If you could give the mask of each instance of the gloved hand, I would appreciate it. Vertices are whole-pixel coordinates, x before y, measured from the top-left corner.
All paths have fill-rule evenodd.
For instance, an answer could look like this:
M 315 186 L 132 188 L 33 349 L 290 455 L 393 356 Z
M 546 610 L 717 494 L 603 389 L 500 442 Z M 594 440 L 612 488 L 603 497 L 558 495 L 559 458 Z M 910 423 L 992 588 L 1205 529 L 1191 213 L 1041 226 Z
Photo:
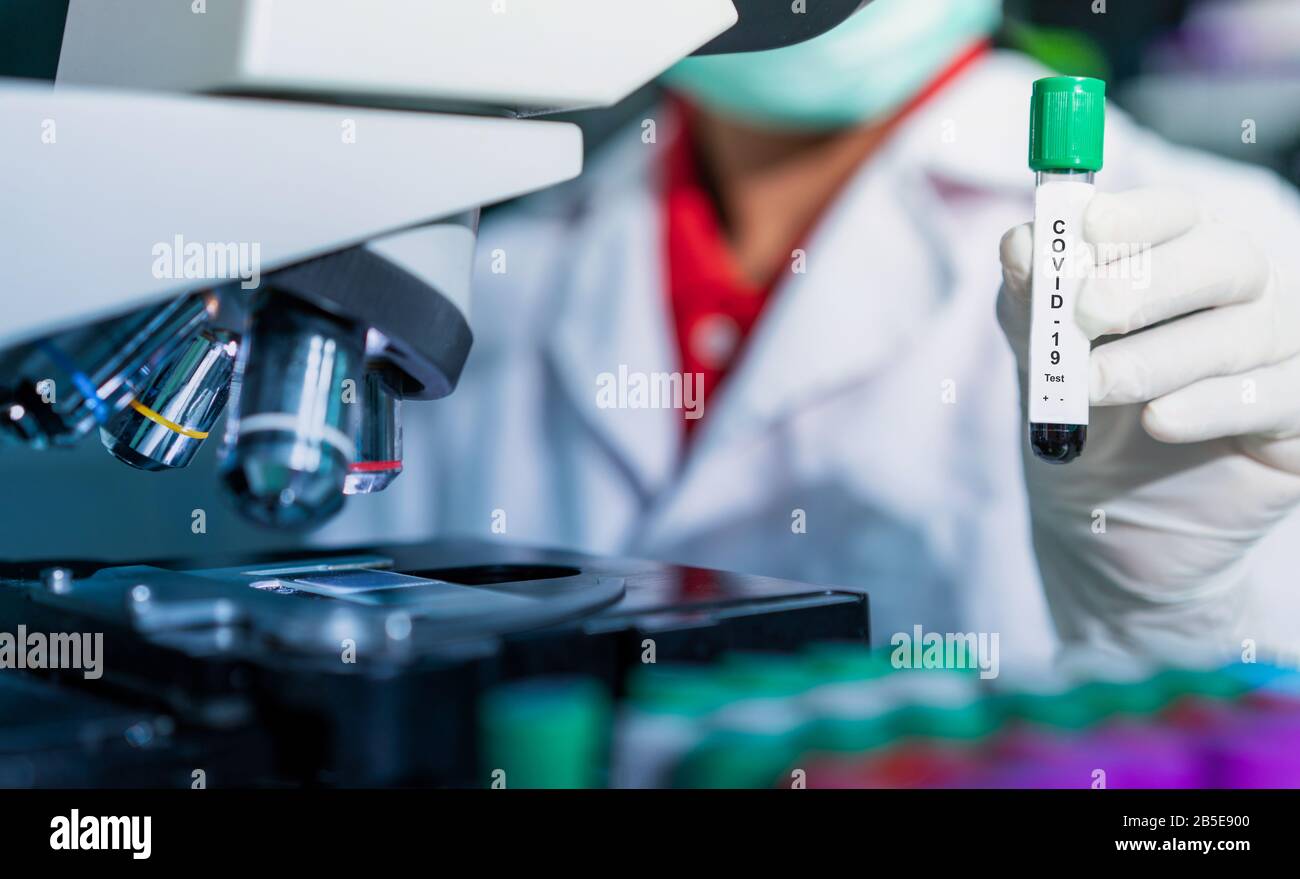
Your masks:
M 1241 232 L 1213 221 L 1179 191 L 1143 189 L 1119 194 L 1097 193 L 1085 213 L 1083 233 L 1095 261 L 1077 297 L 1076 320 L 1093 342 L 1090 383 L 1090 425 L 1082 458 L 1063 466 L 1039 462 L 1025 441 L 1025 464 L 1036 553 L 1050 606 L 1063 641 L 1186 661 L 1205 657 L 1205 650 L 1240 652 L 1243 639 L 1254 637 L 1249 549 L 1300 502 L 1300 295 L 1293 277 L 1284 284 L 1272 262 Z M 998 304 L 999 319 L 1018 359 L 1024 410 L 1028 344 L 1032 225 L 1011 228 L 1000 242 L 1004 281 Z M 1150 250 L 1107 260 L 1124 252 L 1123 243 L 1149 244 Z

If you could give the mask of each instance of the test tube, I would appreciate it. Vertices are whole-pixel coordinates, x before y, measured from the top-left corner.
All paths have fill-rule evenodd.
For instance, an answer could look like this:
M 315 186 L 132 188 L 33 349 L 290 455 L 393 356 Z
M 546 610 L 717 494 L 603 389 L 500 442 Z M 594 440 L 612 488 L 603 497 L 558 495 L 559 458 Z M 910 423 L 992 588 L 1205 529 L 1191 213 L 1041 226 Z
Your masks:
M 1032 313 L 1029 345 L 1028 404 L 1030 442 L 1036 456 L 1049 463 L 1065 464 L 1079 457 L 1086 443 L 1089 412 L 1089 372 L 1090 342 L 1074 318 L 1077 292 L 1091 259 L 1082 240 L 1083 214 L 1094 192 L 1094 173 L 1102 168 L 1105 91 L 1105 82 L 1087 77 L 1059 76 L 1036 80 L 1032 92 L 1029 149 L 1029 165 L 1036 173 L 1032 282 Z
M 629 676 L 628 696 L 615 725 L 611 764 L 611 786 L 619 788 L 654 788 L 670 786 L 673 771 L 680 760 L 704 739 L 708 716 L 734 698 L 734 691 L 720 680 L 711 666 L 691 664 L 644 664 Z

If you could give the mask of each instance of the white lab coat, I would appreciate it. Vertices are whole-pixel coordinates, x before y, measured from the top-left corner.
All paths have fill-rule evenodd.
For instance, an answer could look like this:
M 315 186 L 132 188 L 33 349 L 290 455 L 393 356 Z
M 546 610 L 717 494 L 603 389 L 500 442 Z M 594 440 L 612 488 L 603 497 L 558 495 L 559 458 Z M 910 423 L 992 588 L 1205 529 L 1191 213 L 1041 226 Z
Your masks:
M 597 407 L 599 374 L 680 370 L 664 286 L 664 245 L 657 187 L 669 136 L 661 113 L 657 144 L 643 144 L 640 124 L 606 148 L 576 183 L 532 197 L 488 218 L 481 231 L 473 320 L 475 346 L 457 391 L 444 401 L 406 406 L 406 472 L 384 496 L 356 499 L 323 536 L 341 542 L 465 535 L 683 562 L 870 592 L 873 642 L 921 624 L 927 632 L 998 632 L 1003 664 L 1046 658 L 1055 644 L 1029 539 L 1021 457 L 1024 434 L 1013 358 L 994 317 L 1000 235 L 1032 215 L 1033 176 L 1026 163 L 1029 89 L 1044 70 L 1015 54 L 994 52 L 911 116 L 857 173 L 804 244 L 806 271 L 782 281 L 732 373 L 708 403 L 691 445 L 683 449 L 680 411 Z M 1257 212 L 1279 183 L 1269 174 L 1170 146 L 1111 111 L 1100 187 L 1116 190 L 1154 182 L 1188 186 L 1240 224 L 1267 231 L 1271 219 Z

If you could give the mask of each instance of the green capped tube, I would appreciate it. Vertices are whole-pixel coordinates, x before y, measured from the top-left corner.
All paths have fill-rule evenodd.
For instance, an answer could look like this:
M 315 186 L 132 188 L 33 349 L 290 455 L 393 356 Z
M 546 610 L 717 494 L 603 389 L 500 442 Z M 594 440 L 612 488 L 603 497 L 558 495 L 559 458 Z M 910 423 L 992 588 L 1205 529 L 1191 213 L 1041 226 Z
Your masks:
M 1087 77 L 1058 76 L 1036 80 L 1032 92 L 1028 165 L 1037 173 L 1032 270 L 1032 312 L 1029 344 L 1028 397 L 1029 440 L 1036 456 L 1049 463 L 1065 464 L 1080 456 L 1086 442 L 1089 411 L 1089 373 L 1090 341 L 1075 321 L 1076 298 L 1081 282 L 1092 263 L 1083 239 L 1083 215 L 1094 191 L 1094 175 L 1103 163 L 1105 82 Z

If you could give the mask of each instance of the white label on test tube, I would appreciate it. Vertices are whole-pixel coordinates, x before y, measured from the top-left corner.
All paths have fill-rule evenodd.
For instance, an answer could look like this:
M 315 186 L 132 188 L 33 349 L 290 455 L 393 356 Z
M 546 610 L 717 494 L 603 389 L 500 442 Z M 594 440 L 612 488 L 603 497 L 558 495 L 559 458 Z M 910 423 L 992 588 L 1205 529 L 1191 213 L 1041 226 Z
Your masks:
M 1046 180 L 1036 187 L 1029 379 L 1029 421 L 1034 423 L 1087 425 L 1089 412 L 1089 371 L 1090 341 L 1077 325 L 1074 316 L 1077 292 L 1091 260 L 1082 238 L 1082 220 L 1085 209 L 1094 192 L 1094 184 L 1082 181 Z

